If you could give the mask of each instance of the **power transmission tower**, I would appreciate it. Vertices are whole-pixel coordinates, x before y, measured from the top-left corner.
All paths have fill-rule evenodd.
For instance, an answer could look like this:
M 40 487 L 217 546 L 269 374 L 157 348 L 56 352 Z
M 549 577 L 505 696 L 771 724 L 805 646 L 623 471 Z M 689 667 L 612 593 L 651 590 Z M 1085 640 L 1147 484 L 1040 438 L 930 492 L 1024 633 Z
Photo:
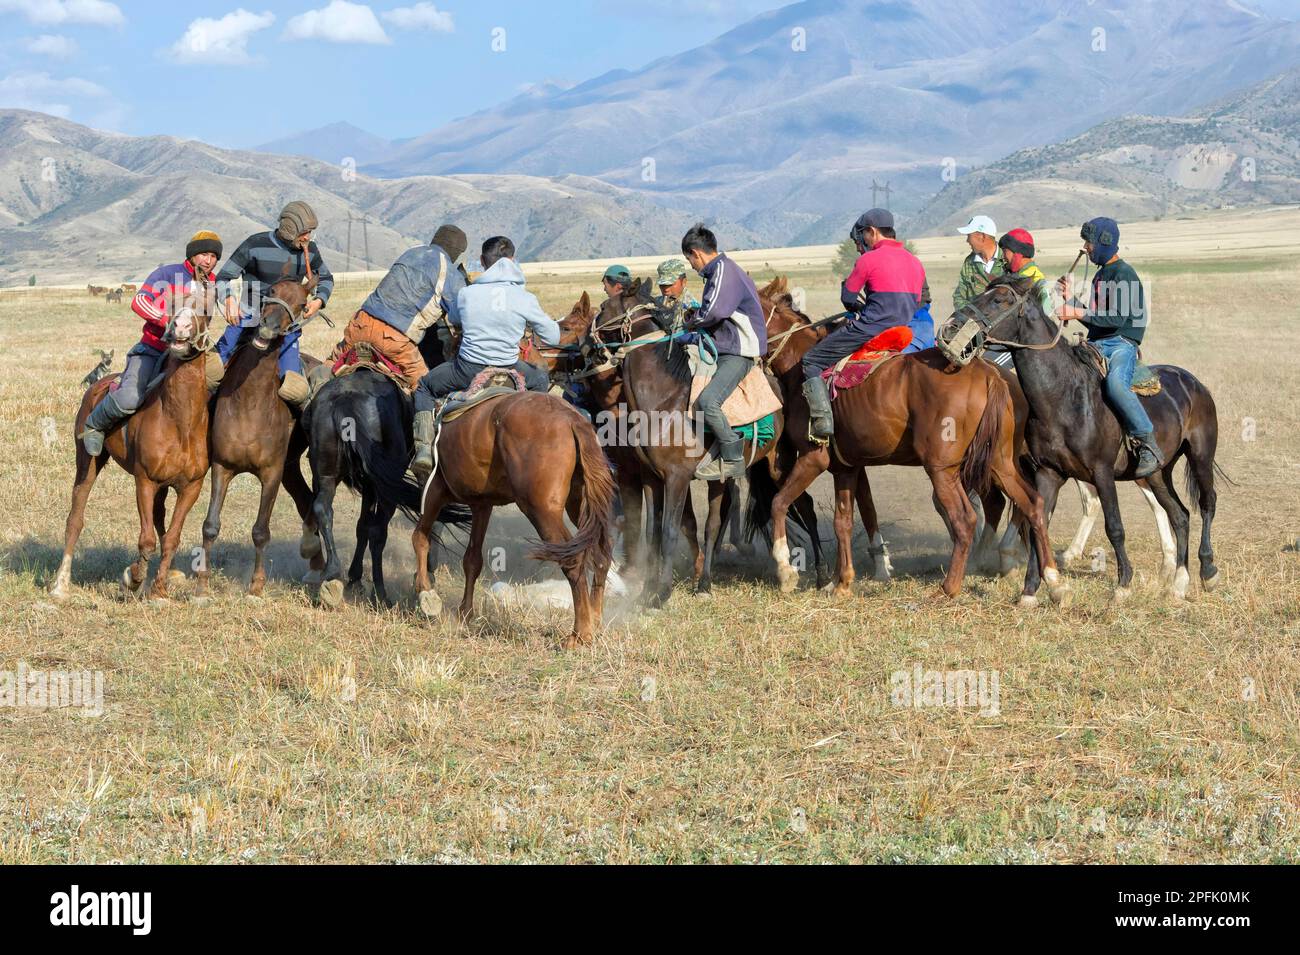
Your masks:
M 888 180 L 883 186 L 879 185 L 873 176 L 871 188 L 873 197 L 872 202 L 872 206 L 876 208 L 883 208 L 887 210 L 890 208 L 890 198 L 892 191 Z M 885 198 L 884 205 L 880 206 L 878 199 L 880 193 L 883 193 Z

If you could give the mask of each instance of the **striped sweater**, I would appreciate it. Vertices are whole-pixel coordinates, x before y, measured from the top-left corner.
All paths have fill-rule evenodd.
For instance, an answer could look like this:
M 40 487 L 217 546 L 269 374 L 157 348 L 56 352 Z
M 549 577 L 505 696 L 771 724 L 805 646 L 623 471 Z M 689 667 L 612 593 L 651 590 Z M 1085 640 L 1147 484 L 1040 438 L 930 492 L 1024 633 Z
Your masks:
M 224 301 L 230 294 L 230 284 L 236 279 L 243 279 L 242 307 L 247 314 L 254 314 L 259 311 L 257 305 L 261 295 L 267 293 L 272 285 L 286 278 L 303 278 L 306 274 L 306 258 L 301 250 L 287 246 L 271 231 L 250 235 L 229 258 L 216 275 L 218 298 Z M 318 279 L 314 295 L 326 304 L 333 289 L 333 276 L 323 261 L 315 242 L 310 242 L 308 248 L 311 272 Z
M 144 320 L 141 343 L 160 351 L 167 348 L 162 338 L 170 319 L 189 293 L 194 280 L 194 268 L 188 260 L 182 263 L 162 266 L 151 273 L 133 299 L 131 305 L 132 311 Z

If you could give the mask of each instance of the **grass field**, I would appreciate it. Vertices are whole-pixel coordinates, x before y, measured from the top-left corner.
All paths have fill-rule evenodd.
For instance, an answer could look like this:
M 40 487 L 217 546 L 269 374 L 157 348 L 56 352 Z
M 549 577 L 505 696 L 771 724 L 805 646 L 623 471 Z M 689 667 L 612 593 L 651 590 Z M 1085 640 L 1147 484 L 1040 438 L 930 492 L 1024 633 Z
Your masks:
M 227 501 L 211 604 L 195 605 L 185 584 L 165 608 L 118 596 L 117 575 L 134 555 L 137 525 L 130 479 L 114 466 L 96 486 L 73 574 L 75 597 L 56 606 L 43 590 L 57 566 L 72 476 L 71 423 L 93 347 L 117 348 L 116 370 L 139 331 L 126 309 L 68 291 L 0 294 L 0 426 L 8 438 L 0 464 L 0 669 L 103 671 L 105 714 L 0 706 L 0 862 L 914 862 L 1299 862 L 1300 554 L 1286 550 L 1300 533 L 1294 285 L 1300 214 L 1290 209 L 1242 224 L 1230 217 L 1135 225 L 1132 261 L 1151 281 L 1150 360 L 1188 366 L 1214 391 L 1221 419 L 1220 462 L 1239 486 L 1221 486 L 1215 537 L 1224 585 L 1176 606 L 1153 584 L 1160 556 L 1149 511 L 1132 487 L 1121 492 L 1138 587 L 1132 602 L 1112 606 L 1113 560 L 1099 527 L 1090 546 L 1106 552 L 1107 572 L 1072 567 L 1073 604 L 1022 611 L 1012 605 L 1021 581 L 973 574 L 959 600 L 935 599 L 948 542 L 921 472 L 880 468 L 871 477 L 899 578 L 888 586 L 860 578 L 852 598 L 839 601 L 810 588 L 780 596 L 767 557 L 724 553 L 712 598 L 696 598 L 682 581 L 667 608 L 651 614 L 613 600 L 606 629 L 587 650 L 559 651 L 569 615 L 493 603 L 485 586 L 555 576 L 519 556 L 531 530 L 513 510 L 497 512 L 476 620 L 468 627 L 427 623 L 411 607 L 409 533 L 399 520 L 387 549 L 397 609 L 320 609 L 304 586 L 291 501 L 277 505 L 266 599 L 244 598 L 256 482 L 241 476 Z M 923 671 L 997 671 L 998 710 L 894 705 L 891 673 Z M 554 315 L 597 286 L 602 262 L 583 270 L 537 268 L 530 282 Z M 838 282 L 823 263 L 784 268 L 816 316 L 835 310 Z M 960 242 L 918 241 L 940 304 L 955 278 Z M 1049 275 L 1067 265 L 1077 245 L 1066 233 L 1039 238 Z M 1268 235 L 1257 251 L 1237 238 L 1228 265 L 1196 250 L 1231 233 Z M 1072 537 L 1079 507 L 1068 488 L 1052 529 L 1058 550 Z M 358 282 L 339 288 L 329 313 L 343 320 L 369 289 Z M 182 556 L 199 543 L 206 491 L 186 527 Z M 449 604 L 459 594 L 460 572 L 439 570 L 436 586 Z M 338 525 L 348 550 L 356 502 L 344 495 Z M 317 324 L 304 344 L 314 354 L 328 349 L 332 333 Z M 858 568 L 868 566 L 859 530 Z

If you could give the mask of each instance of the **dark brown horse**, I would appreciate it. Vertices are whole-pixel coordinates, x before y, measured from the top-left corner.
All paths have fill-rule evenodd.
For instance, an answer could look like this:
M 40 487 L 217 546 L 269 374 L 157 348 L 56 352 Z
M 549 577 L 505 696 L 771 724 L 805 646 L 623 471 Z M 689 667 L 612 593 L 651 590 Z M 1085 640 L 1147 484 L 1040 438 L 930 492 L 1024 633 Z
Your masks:
M 430 585 L 428 563 L 431 530 L 443 506 L 454 501 L 468 505 L 473 515 L 471 537 L 463 559 L 465 586 L 459 612 L 462 621 L 472 615 L 475 584 L 483 565 L 482 549 L 493 507 L 516 503 L 543 540 L 529 556 L 558 563 L 570 583 L 575 616 L 573 629 L 564 642 L 567 648 L 589 643 L 600 626 L 606 577 L 611 559 L 614 483 L 593 426 L 575 409 L 551 394 L 520 393 L 487 400 L 443 425 L 437 443 L 437 465 L 424 490 L 422 513 L 412 538 L 417 567 L 416 582 L 421 610 L 430 617 L 441 612 L 441 601 Z M 564 521 L 566 511 L 577 529 L 572 534 Z
M 791 320 L 789 311 L 779 310 L 771 320 L 772 337 L 794 330 L 778 355 L 786 398 L 787 434 L 798 455 L 793 466 L 781 476 L 781 488 L 771 501 L 773 552 L 782 589 L 794 589 L 799 573 L 791 564 L 784 520 L 791 503 L 822 471 L 831 470 L 836 485 L 835 529 L 839 547 L 836 595 L 848 595 L 854 576 L 850 543 L 855 500 L 872 526 L 877 522 L 861 468 L 889 464 L 924 467 L 931 480 L 935 500 L 954 541 L 953 556 L 941 589 L 951 598 L 960 591 L 977 521 L 966 491 L 983 495 L 991 484 L 1002 490 L 1029 523 L 1030 535 L 1054 600 L 1064 599 L 1067 589 L 1059 577 L 1047 540 L 1042 502 L 1018 470 L 1016 460 L 1016 417 L 1007 385 L 995 368 L 981 361 L 956 369 L 934 349 L 888 359 L 862 384 L 839 393 L 833 406 L 837 431 L 831 445 L 817 445 L 808 438 L 808 409 L 797 383 L 802 379 L 799 361 L 818 336 L 803 316 Z M 1034 603 L 1027 579 L 1024 604 Z
M 70 511 L 66 522 L 64 555 L 50 592 L 57 599 L 67 598 L 70 589 L 72 556 L 83 526 L 87 501 L 97 477 L 110 457 L 134 477 L 140 525 L 137 559 L 124 570 L 121 582 L 126 591 L 137 592 L 147 576 L 148 563 L 160 537 L 162 541 L 161 557 L 151 591 L 153 599 L 167 600 L 169 575 L 186 516 L 199 495 L 208 465 L 208 400 L 204 364 L 213 343 L 207 331 L 215 300 L 209 284 L 183 305 L 169 324 L 164 339 L 169 349 L 161 367 L 162 380 L 135 413 L 107 433 L 101 455 L 92 459 L 80 440 L 76 441 L 76 474 Z M 82 433 L 87 416 L 116 379 L 115 375 L 98 380 L 85 393 L 75 421 L 74 435 Z M 175 491 L 176 500 L 170 525 L 166 525 L 166 501 L 168 490 Z
M 606 387 L 620 389 L 599 399 L 605 404 L 615 401 L 626 408 L 628 442 L 647 472 L 656 478 L 650 569 L 645 590 L 648 605 L 660 606 L 670 597 L 673 579 L 672 560 L 696 468 L 703 450 L 703 433 L 694 423 L 689 406 L 692 377 L 685 345 L 652 325 L 652 341 L 632 341 L 643 326 L 637 325 L 651 310 L 650 281 L 638 281 L 627 291 L 606 301 L 589 330 L 586 345 L 595 367 L 619 372 L 607 376 Z M 710 591 L 712 561 L 722 537 L 734 482 L 710 481 L 708 485 L 708 506 L 701 572 L 695 589 L 700 592 Z M 757 448 L 745 441 L 744 454 L 753 460 L 767 455 L 781 434 L 782 416 L 777 413 L 774 437 Z M 594 391 L 601 376 L 592 377 Z M 633 440 L 640 427 L 641 440 Z
M 220 531 L 220 515 L 232 477 L 242 473 L 254 473 L 262 487 L 257 517 L 252 530 L 255 558 L 247 593 L 260 596 L 265 582 L 264 550 L 270 538 L 270 520 L 281 483 L 292 497 L 303 525 L 299 551 L 315 572 L 325 565 L 312 509 L 313 496 L 298 464 L 308 442 L 287 404 L 279 396 L 278 349 L 282 337 L 295 327 L 315 285 L 314 277 L 305 284 L 300 279 L 284 279 L 274 284 L 263 298 L 258 332 L 232 355 L 216 396 L 211 427 L 212 482 L 209 507 L 203 527 L 203 561 L 198 576 L 200 594 L 206 592 L 212 547 Z M 303 355 L 304 368 L 317 364 L 315 360 Z

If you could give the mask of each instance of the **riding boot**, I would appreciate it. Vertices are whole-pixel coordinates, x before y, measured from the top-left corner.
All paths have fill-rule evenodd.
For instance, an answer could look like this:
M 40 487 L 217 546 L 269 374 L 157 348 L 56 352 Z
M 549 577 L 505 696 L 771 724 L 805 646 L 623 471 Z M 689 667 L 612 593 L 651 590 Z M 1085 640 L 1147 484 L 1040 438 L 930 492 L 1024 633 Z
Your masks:
M 743 440 L 737 438 L 729 441 L 717 441 L 697 467 L 694 473 L 694 478 L 699 480 L 714 481 L 743 476 L 744 472 L 743 449 Z
M 225 366 L 214 349 L 203 356 L 205 377 L 210 396 L 216 393 L 224 377 Z
M 415 412 L 413 425 L 415 454 L 410 466 L 412 472 L 422 484 L 427 480 L 433 468 L 432 444 L 434 435 L 434 412 L 429 410 Z
M 1135 434 L 1131 436 L 1131 440 L 1135 446 L 1138 454 L 1137 463 L 1134 475 L 1136 479 L 1146 478 L 1164 466 L 1164 458 L 1152 432 L 1147 432 L 1142 434 Z
M 806 379 L 803 384 L 803 394 L 808 403 L 810 412 L 810 428 L 812 439 L 825 441 L 834 435 L 834 424 L 829 391 L 827 383 L 821 376 L 817 375 Z
M 116 425 L 130 416 L 130 412 L 126 411 L 121 408 L 111 390 L 97 403 L 88 416 L 82 433 L 78 436 L 89 455 L 93 458 L 98 457 L 102 452 L 106 433 Z
M 304 405 L 310 396 L 310 388 L 305 377 L 300 372 L 288 371 L 284 375 L 278 394 L 284 401 L 292 407 L 300 410 Z

